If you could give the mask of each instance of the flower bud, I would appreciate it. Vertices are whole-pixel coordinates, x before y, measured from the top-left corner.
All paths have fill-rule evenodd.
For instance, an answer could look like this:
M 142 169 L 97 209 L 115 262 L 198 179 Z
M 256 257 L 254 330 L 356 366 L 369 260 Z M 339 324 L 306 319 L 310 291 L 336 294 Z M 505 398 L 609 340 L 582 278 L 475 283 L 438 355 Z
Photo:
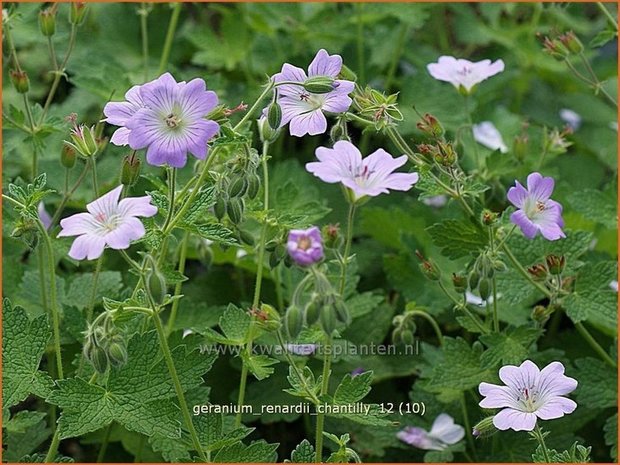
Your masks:
M 431 281 L 437 281 L 440 279 L 441 273 L 439 269 L 436 264 L 429 259 L 425 259 L 422 254 L 418 251 L 416 251 L 416 254 L 421 261 L 420 268 L 421 272 Z
M 288 308 L 285 317 L 285 328 L 286 332 L 291 340 L 296 339 L 303 327 L 303 315 L 301 309 L 298 307 L 293 305 Z
M 135 185 L 139 177 L 141 169 L 141 162 L 139 158 L 135 154 L 131 154 L 124 157 L 121 168 L 120 180 L 121 184 L 127 186 L 131 186 Z
M 550 305 L 548 308 L 542 305 L 538 305 L 533 308 L 531 314 L 531 318 L 542 326 L 545 324 L 551 315 L 556 310 L 556 306 Z
M 435 161 L 439 164 L 445 167 L 449 167 L 453 166 L 456 161 L 458 157 L 456 151 L 451 143 L 447 143 L 439 142 L 438 146 L 439 148 L 439 152 L 435 154 Z
M 325 246 L 329 248 L 333 248 L 337 247 L 340 236 L 340 231 L 339 224 L 329 224 L 322 229 L 322 235 L 325 239 Z
M 518 135 L 514 138 L 513 147 L 513 152 L 516 158 L 521 161 L 525 159 L 525 158 L 528 153 L 529 147 L 529 139 L 527 134 Z
M 87 6 L 85 2 L 71 2 L 70 16 L 69 20 L 71 24 L 75 25 L 79 25 L 83 20 L 86 14 L 87 10 Z
M 320 315 L 320 311 L 321 307 L 317 299 L 313 299 L 306 305 L 304 315 L 305 313 L 305 320 L 307 325 L 310 326 L 318 321 Z
M 478 285 L 478 291 L 480 296 L 482 300 L 486 301 L 489 297 L 491 289 L 491 284 L 489 279 L 488 278 L 485 278 L 481 279 Z
M 393 344 L 397 345 L 402 343 L 402 328 L 398 327 L 393 330 L 393 331 L 391 336 Z
M 242 196 L 247 192 L 248 184 L 244 176 L 240 176 L 233 179 L 233 181 L 229 184 L 228 189 L 228 193 L 229 197 L 240 197 Z
M 279 314 L 275 308 L 270 305 L 266 304 L 261 304 L 261 308 L 252 312 L 255 318 L 257 325 L 267 331 L 277 331 L 281 326 L 281 319 Z
M 107 349 L 107 355 L 110 362 L 113 367 L 119 368 L 126 364 L 128 357 L 127 350 L 125 346 L 124 340 L 120 337 L 116 337 L 108 344 Z
M 226 211 L 232 223 L 238 224 L 242 221 L 243 217 L 243 213 L 244 207 L 243 200 L 238 198 L 231 198 L 227 203 L 226 207 Z
M 13 69 L 9 71 L 11 81 L 14 87 L 18 93 L 23 94 L 27 93 L 29 90 L 29 80 L 28 76 L 26 72 L 22 70 L 13 70 Z
M 426 113 L 420 122 L 417 123 L 418 129 L 423 132 L 434 138 L 440 137 L 444 134 L 444 130 L 442 126 L 439 122 L 432 114 Z
M 282 110 L 280 105 L 275 101 L 268 106 L 267 112 L 267 120 L 269 125 L 273 130 L 277 130 L 280 126 L 282 119 Z
M 478 271 L 474 269 L 470 272 L 469 277 L 469 286 L 471 290 L 472 290 L 476 289 L 480 280 L 480 275 Z
M 101 374 L 105 373 L 109 365 L 108 357 L 105 350 L 101 347 L 92 343 L 89 348 L 86 358 L 97 372 Z
M 69 145 L 63 144 L 61 151 L 60 161 L 62 166 L 68 169 L 73 168 L 76 162 L 76 153 L 74 149 Z
M 400 340 L 402 344 L 410 346 L 414 344 L 414 337 L 413 332 L 409 329 L 405 329 L 401 331 Z
M 533 265 L 527 269 L 528 273 L 533 276 L 536 280 L 542 280 L 546 279 L 547 275 L 547 271 L 546 267 L 542 264 L 537 264 Z
M 328 93 L 334 90 L 337 85 L 333 78 L 326 76 L 315 76 L 309 78 L 304 81 L 303 86 L 306 91 L 316 94 L 321 94 Z
M 452 282 L 455 290 L 458 294 L 462 294 L 466 292 L 467 286 L 467 280 L 465 276 L 459 274 L 453 273 L 452 276 Z
M 357 76 L 350 68 L 343 64 L 341 68 L 341 70 L 339 74 L 339 78 L 350 81 L 355 81 L 357 80 Z
M 485 209 L 482 214 L 482 223 L 487 226 L 492 226 L 496 221 L 498 217 L 497 213 L 493 212 L 489 210 Z
M 348 326 L 351 322 L 351 316 L 348 308 L 342 298 L 337 298 L 333 304 L 337 320 L 342 323 Z
M 568 31 L 558 37 L 562 44 L 571 52 L 578 55 L 578 54 L 582 53 L 584 49 L 583 45 L 573 31 Z
M 156 261 L 151 256 L 150 259 L 151 267 L 146 277 L 146 289 L 156 304 L 161 304 L 164 302 L 167 291 L 167 285 L 165 277 L 158 269 Z
M 272 142 L 276 140 L 280 133 L 280 129 L 273 129 L 268 122 L 266 116 L 261 116 L 257 122 L 259 137 L 262 142 Z
M 327 304 L 321 306 L 319 318 L 319 323 L 322 329 L 326 335 L 330 336 L 336 328 L 337 322 L 336 314 L 332 305 L 331 304 Z
M 346 124 L 347 123 L 343 121 L 339 121 L 338 123 L 333 125 L 330 131 L 330 139 L 333 143 L 337 142 L 341 140 L 350 141 Z
M 55 5 L 50 7 L 42 9 L 39 13 L 39 24 L 41 33 L 46 37 L 50 37 L 55 34 L 56 24 L 56 11 L 57 7 Z
M 248 184 L 246 193 L 249 199 L 253 199 L 257 196 L 260 189 L 260 178 L 255 174 L 250 174 L 247 179 Z
M 547 268 L 550 274 L 555 275 L 560 275 L 563 271 L 565 267 L 565 256 L 558 256 L 554 254 L 551 254 L 545 257 Z
M 214 213 L 217 219 L 221 221 L 224 216 L 226 213 L 226 203 L 225 199 L 221 196 L 220 196 L 214 205 Z
M 472 435 L 477 439 L 487 438 L 492 435 L 499 430 L 494 426 L 493 421 L 494 416 L 490 416 L 485 418 L 478 423 L 473 427 Z

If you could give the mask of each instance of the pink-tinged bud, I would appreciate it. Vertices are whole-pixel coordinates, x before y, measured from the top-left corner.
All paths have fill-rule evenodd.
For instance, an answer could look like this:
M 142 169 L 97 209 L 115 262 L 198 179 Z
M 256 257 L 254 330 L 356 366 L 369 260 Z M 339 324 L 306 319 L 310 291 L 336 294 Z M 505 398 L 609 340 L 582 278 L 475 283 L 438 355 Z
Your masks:
M 22 70 L 11 70 L 9 71 L 11 81 L 14 87 L 18 93 L 23 94 L 27 93 L 29 90 L 29 79 L 26 72 Z
M 558 256 L 554 254 L 551 254 L 546 257 L 546 261 L 547 267 L 549 271 L 552 275 L 559 275 L 563 272 L 565 265 L 565 256 Z
M 467 277 L 459 274 L 453 273 L 452 276 L 452 281 L 454 288 L 457 293 L 462 294 L 467 290 Z
M 87 10 L 87 6 L 85 2 L 71 2 L 70 18 L 69 19 L 71 24 L 76 25 L 81 24 L 86 14 Z
M 583 45 L 573 31 L 568 31 L 558 37 L 562 44 L 571 52 L 575 54 L 579 54 L 582 53 L 584 48 Z
M 421 260 L 420 269 L 427 278 L 432 281 L 439 281 L 441 274 L 440 270 L 434 262 L 429 259 L 424 258 L 424 257 L 420 252 L 416 250 L 416 256 Z
M 497 213 L 485 209 L 483 212 L 482 217 L 482 223 L 487 226 L 489 226 L 493 225 L 496 221 L 498 217 Z
M 437 138 L 443 135 L 444 131 L 443 127 L 439 122 L 432 114 L 426 113 L 420 122 L 417 123 L 417 127 L 423 132 L 433 137 Z
M 542 264 L 536 264 L 534 265 L 533 265 L 527 269 L 528 273 L 533 277 L 538 280 L 542 280 L 546 279 L 548 273 L 546 267 Z
M 61 152 L 61 165 L 67 169 L 71 169 L 75 165 L 76 159 L 76 153 L 73 147 L 72 147 L 64 143 Z
M 53 6 L 40 10 L 39 15 L 39 24 L 41 33 L 46 37 L 50 37 L 55 34 L 56 26 L 56 20 L 57 4 L 54 4 Z

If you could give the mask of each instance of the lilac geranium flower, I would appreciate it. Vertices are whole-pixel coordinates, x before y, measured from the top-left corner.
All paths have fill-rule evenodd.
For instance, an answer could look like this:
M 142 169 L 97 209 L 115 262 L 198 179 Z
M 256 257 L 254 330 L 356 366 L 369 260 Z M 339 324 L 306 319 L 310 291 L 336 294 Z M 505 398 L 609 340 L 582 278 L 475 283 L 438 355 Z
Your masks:
M 499 430 L 532 431 L 535 427 L 537 419 L 545 420 L 556 419 L 573 412 L 577 406 L 574 401 L 563 396 L 575 390 L 578 384 L 576 380 L 564 375 L 565 368 L 561 362 L 553 362 L 541 370 L 530 360 L 526 360 L 519 367 L 511 365 L 503 366 L 499 371 L 499 377 L 507 386 L 496 385 L 483 382 L 479 386 L 479 393 L 485 397 L 479 405 L 484 408 L 503 408 L 493 419 L 493 423 Z
M 402 441 L 417 448 L 425 450 L 442 450 L 446 448 L 450 445 L 455 444 L 464 438 L 465 432 L 463 427 L 454 423 L 454 419 L 446 413 L 442 413 L 435 419 L 429 432 L 419 427 L 413 427 L 409 426 L 398 432 L 397 437 Z
M 472 62 L 465 59 L 460 59 L 450 56 L 441 56 L 436 63 L 427 64 L 427 69 L 433 78 L 442 81 L 450 82 L 458 89 L 470 93 L 474 86 L 494 75 L 498 74 L 504 70 L 504 62 L 500 59 L 492 63 L 489 59 L 476 62 Z
M 219 131 L 219 124 L 204 117 L 219 103 L 216 94 L 207 90 L 203 79 L 194 79 L 189 82 L 178 82 L 167 72 L 157 79 L 141 86 L 135 86 L 126 93 L 127 102 L 109 102 L 104 109 L 107 123 L 123 126 L 113 134 L 112 142 L 117 145 L 128 145 L 135 150 L 147 148 L 146 158 L 148 163 L 157 166 L 168 165 L 179 168 L 186 164 L 188 152 L 200 160 L 207 156 L 207 142 Z
M 278 86 L 278 96 L 277 101 L 282 110 L 282 118 L 280 127 L 289 124 L 289 130 L 291 135 L 300 137 L 306 134 L 313 135 L 324 133 L 327 129 L 327 122 L 323 112 L 340 113 L 347 111 L 353 100 L 347 95 L 354 90 L 354 82 L 336 79 L 342 69 L 342 58 L 338 55 L 329 55 L 326 50 L 320 49 L 309 66 L 307 73 L 302 69 L 286 63 L 282 66 L 281 72 L 274 75 L 273 79 L 276 83 L 285 81 L 303 83 L 309 78 L 322 76 L 334 79 L 332 91 L 320 94 L 309 92 L 300 85 L 286 84 Z
M 550 177 L 543 177 L 540 173 L 534 172 L 527 177 L 527 189 L 516 180 L 516 186 L 510 188 L 507 195 L 508 200 L 519 209 L 511 215 L 511 222 L 520 227 L 524 235 L 530 239 L 534 238 L 539 231 L 547 240 L 555 240 L 566 237 L 562 230 L 564 223 L 562 217 L 562 205 L 550 199 L 554 186 L 554 180 Z
M 323 257 L 323 247 L 321 233 L 318 227 L 313 226 L 305 230 L 299 229 L 291 230 L 288 235 L 287 248 L 288 253 L 295 262 L 302 266 L 307 266 L 319 262 Z
M 40 202 L 38 206 L 38 215 L 39 219 L 45 228 L 45 229 L 49 229 L 52 223 L 52 218 L 50 214 L 46 211 L 45 206 L 43 202 Z
M 492 150 L 498 150 L 502 153 L 507 153 L 508 149 L 504 142 L 501 134 L 491 121 L 484 121 L 478 124 L 474 124 L 472 130 L 475 141 Z
M 387 193 L 391 190 L 407 191 L 417 182 L 419 177 L 417 173 L 394 173 L 393 171 L 405 164 L 407 159 L 406 154 L 395 159 L 383 149 L 379 149 L 364 159 L 358 149 L 351 143 L 347 141 L 337 141 L 332 148 L 320 147 L 316 149 L 316 155 L 319 161 L 306 164 L 306 170 L 327 183 L 341 183 L 352 191 L 355 200 L 368 196 L 376 196 L 382 193 Z
M 57 237 L 78 236 L 74 241 L 68 255 L 77 260 L 87 259 L 92 260 L 101 256 L 106 245 L 110 248 L 119 250 L 128 248 L 131 241 L 139 239 L 145 235 L 145 229 L 142 223 L 137 217 L 151 217 L 157 213 L 157 208 L 149 203 L 152 197 L 148 196 L 119 199 L 123 186 L 121 185 L 86 206 L 88 212 L 75 214 L 60 221 L 61 229 Z

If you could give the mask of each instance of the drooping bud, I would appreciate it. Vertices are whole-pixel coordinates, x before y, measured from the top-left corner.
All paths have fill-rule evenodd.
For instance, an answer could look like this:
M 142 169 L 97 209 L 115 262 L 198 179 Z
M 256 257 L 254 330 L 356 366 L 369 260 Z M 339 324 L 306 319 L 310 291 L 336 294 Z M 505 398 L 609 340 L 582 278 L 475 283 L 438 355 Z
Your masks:
M 217 219 L 221 221 L 224 216 L 226 213 L 226 200 L 221 196 L 220 196 L 214 205 L 214 213 Z
M 490 416 L 485 418 L 478 423 L 473 427 L 472 435 L 477 439 L 481 439 L 489 437 L 499 430 L 494 426 L 493 421 L 494 416 Z
M 26 72 L 22 70 L 15 70 L 13 69 L 9 71 L 11 81 L 14 87 L 18 93 L 23 94 L 27 93 L 29 90 L 29 80 L 28 76 Z
M 319 304 L 318 299 L 314 298 L 306 305 L 304 315 L 305 313 L 305 320 L 307 325 L 310 326 L 317 322 L 319 318 L 321 306 Z
M 481 279 L 478 285 L 478 291 L 481 298 L 481 299 L 485 301 L 489 298 L 491 289 L 491 284 L 489 279 L 488 278 L 485 278 Z
M 323 235 L 325 239 L 325 246 L 329 248 L 336 248 L 340 237 L 340 231 L 339 224 L 329 224 L 322 229 Z
M 156 304 L 163 304 L 167 291 L 167 286 L 165 277 L 158 268 L 156 260 L 149 256 L 150 268 L 146 277 L 146 289 Z
M 453 273 L 452 276 L 452 282 L 455 290 L 458 294 L 462 294 L 466 292 L 467 286 L 467 280 L 465 276 L 459 274 Z
M 85 2 L 72 2 L 71 4 L 70 15 L 69 19 L 70 23 L 77 26 L 82 22 L 86 14 L 87 10 L 87 6 Z
M 53 6 L 40 10 L 39 15 L 39 24 L 41 33 L 46 37 L 50 37 L 55 34 L 56 26 L 56 16 L 57 4 L 54 4 Z
M 472 290 L 476 289 L 480 280 L 480 273 L 475 269 L 470 272 L 469 277 L 469 286 L 471 290 Z
M 128 357 L 127 350 L 123 338 L 119 336 L 112 338 L 107 347 L 107 352 L 108 358 L 112 366 L 116 368 L 119 368 L 126 364 Z
M 273 130 L 277 130 L 280 126 L 282 119 L 282 110 L 280 105 L 275 101 L 268 106 L 267 112 L 267 120 L 270 126 Z
M 292 305 L 287 309 L 284 322 L 285 329 L 290 339 L 294 341 L 301 331 L 303 327 L 303 315 L 301 310 L 299 307 Z
M 248 176 L 247 180 L 248 184 L 246 193 L 249 199 L 253 199 L 257 196 L 260 189 L 260 179 L 257 175 L 253 173 Z
M 357 81 L 357 76 L 350 68 L 343 64 L 340 71 L 339 76 L 341 79 L 351 81 Z
M 244 176 L 235 177 L 228 187 L 228 195 L 231 197 L 239 197 L 243 196 L 246 192 L 248 187 L 248 184 Z
M 303 84 L 303 88 L 307 91 L 316 94 L 322 94 L 332 92 L 336 86 L 336 83 L 333 78 L 326 76 L 315 76 L 309 78 L 305 80 Z
M 555 275 L 560 275 L 563 271 L 565 267 L 565 256 L 558 256 L 554 254 L 549 254 L 551 255 L 546 256 L 545 261 L 546 259 L 546 264 L 550 274 Z
M 243 218 L 243 213 L 244 207 L 243 200 L 238 198 L 233 198 L 228 200 L 226 207 L 226 211 L 231 222 L 235 224 L 239 224 Z
M 257 121 L 258 131 L 261 142 L 268 142 L 270 143 L 276 140 L 280 133 L 280 129 L 273 129 L 270 125 L 266 117 L 263 114 Z
M 527 134 L 523 134 L 515 136 L 513 144 L 513 152 L 516 158 L 521 161 L 525 159 L 529 149 L 529 139 Z
M 349 310 L 343 299 L 339 297 L 335 299 L 333 304 L 337 320 L 342 323 L 348 326 L 351 322 L 351 316 Z
M 69 145 L 63 144 L 61 151 L 60 161 L 62 166 L 68 169 L 73 168 L 76 162 L 76 153 L 74 149 Z
M 121 168 L 120 181 L 122 185 L 128 186 L 132 186 L 136 183 L 139 178 L 140 173 L 141 169 L 141 162 L 139 158 L 133 153 L 124 157 Z
M 322 329 L 326 335 L 330 336 L 336 328 L 337 322 L 336 314 L 332 304 L 325 304 L 321 306 L 319 318 L 319 323 Z
M 533 308 L 531 315 L 531 318 L 542 326 L 546 323 L 550 316 L 556 309 L 556 307 L 552 305 L 546 307 L 542 305 L 538 305 Z

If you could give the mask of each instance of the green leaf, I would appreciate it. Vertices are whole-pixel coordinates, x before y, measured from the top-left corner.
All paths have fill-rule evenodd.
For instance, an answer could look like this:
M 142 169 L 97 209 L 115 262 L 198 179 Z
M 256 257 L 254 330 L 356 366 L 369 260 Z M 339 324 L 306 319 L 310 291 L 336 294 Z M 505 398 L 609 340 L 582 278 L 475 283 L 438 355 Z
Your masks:
M 206 210 L 213 206 L 216 201 L 216 192 L 214 186 L 204 186 L 198 193 L 187 210 L 181 221 L 190 224 L 194 224 L 203 218 L 206 214 Z
M 592 48 L 597 48 L 601 47 L 609 42 L 613 40 L 617 37 L 617 32 L 612 29 L 605 29 L 599 32 L 598 32 L 596 36 L 590 41 L 589 46 Z
M 230 245 L 239 244 L 233 232 L 221 224 L 213 222 L 215 223 L 192 224 L 188 223 L 179 223 L 178 227 L 191 232 L 205 239 L 211 240 L 223 245 Z
M 68 306 L 73 306 L 80 310 L 86 309 L 90 304 L 91 296 L 93 289 L 93 273 L 84 273 L 79 275 L 70 283 L 69 288 L 63 299 L 63 303 Z M 114 271 L 101 271 L 99 275 L 97 283 L 97 291 L 94 300 L 95 305 L 104 297 L 113 299 L 118 297 L 122 287 L 122 276 L 120 272 Z
M 472 223 L 466 221 L 449 219 L 433 225 L 427 228 L 435 244 L 442 249 L 442 254 L 452 259 L 460 258 L 478 252 L 486 246 L 488 237 L 481 229 Z
M 604 428 L 605 436 L 605 444 L 611 447 L 610 455 L 614 462 L 616 462 L 618 457 L 618 415 L 617 413 L 606 420 Z
M 511 329 L 506 333 L 491 333 L 480 336 L 479 340 L 489 348 L 481 356 L 482 367 L 487 368 L 494 368 L 500 365 L 517 365 L 524 361 L 527 357 L 529 352 L 529 348 L 538 338 L 542 334 L 542 330 L 524 326 Z
M 244 362 L 250 371 L 259 381 L 267 378 L 274 373 L 274 368 L 271 368 L 272 365 L 279 363 L 279 361 L 275 359 L 269 357 L 265 355 L 254 355 L 248 356 L 246 352 L 243 352 L 241 356 Z
M 46 316 L 42 315 L 31 321 L 22 307 L 12 305 L 8 299 L 3 300 L 3 347 L 2 356 L 3 366 L 2 375 L 3 409 L 8 408 L 26 399 L 31 393 L 41 397 L 46 397 L 53 385 L 51 378 L 45 373 L 38 369 L 47 344 L 51 336 L 51 332 Z
M 314 448 L 310 442 L 306 438 L 291 452 L 291 462 L 296 463 L 313 463 L 315 460 L 315 452 Z
M 601 224 L 610 229 L 617 229 L 617 206 L 616 197 L 617 189 L 610 189 L 605 192 L 594 189 L 585 189 L 581 191 L 574 192 L 568 197 L 568 201 L 571 207 L 576 211 L 580 213 L 586 218 Z
M 240 442 L 223 448 L 218 452 L 213 461 L 216 463 L 229 463 L 234 462 L 238 463 L 247 462 L 255 462 L 259 463 L 268 462 L 275 462 L 277 459 L 276 451 L 279 444 L 270 444 L 262 440 L 253 442 L 247 446 Z
M 148 436 L 159 435 L 177 439 L 180 435 L 179 411 L 174 402 L 176 395 L 165 361 L 159 355 L 159 344 L 155 330 L 147 333 L 134 335 L 128 343 L 128 363 L 119 369 L 113 369 L 110 373 L 105 387 L 88 383 L 80 378 L 72 378 L 58 381 L 58 389 L 52 391 L 48 398 L 49 402 L 62 408 L 59 424 L 61 439 L 78 436 L 102 428 L 115 420 L 131 431 L 136 431 Z M 184 390 L 188 390 L 202 383 L 202 375 L 209 370 L 215 359 L 215 354 L 201 354 L 196 350 L 188 354 L 184 346 L 174 347 L 172 354 L 179 379 Z
M 228 428 L 224 426 L 222 414 L 207 413 L 194 417 L 194 422 L 199 440 L 205 451 L 210 452 L 234 445 L 239 442 L 253 432 L 255 428 L 248 428 L 244 426 L 236 428 Z
M 575 392 L 575 399 L 578 404 L 588 409 L 613 407 L 617 405 L 617 372 L 600 360 L 588 357 L 576 360 L 575 363 L 577 370 L 574 378 L 578 380 L 579 384 Z
M 51 434 L 51 430 L 47 427 L 45 419 L 46 414 L 42 412 L 27 411 L 18 411 L 8 422 L 3 422 L 3 428 L 6 428 L 6 434 L 4 437 L 4 444 L 6 448 L 3 453 L 3 460 L 6 462 L 18 462 L 25 456 L 34 452 Z
M 346 374 L 336 390 L 334 397 L 334 403 L 339 404 L 351 404 L 359 401 L 365 397 L 370 392 L 373 373 L 372 371 L 367 371 L 356 376 L 352 376 L 351 374 Z

